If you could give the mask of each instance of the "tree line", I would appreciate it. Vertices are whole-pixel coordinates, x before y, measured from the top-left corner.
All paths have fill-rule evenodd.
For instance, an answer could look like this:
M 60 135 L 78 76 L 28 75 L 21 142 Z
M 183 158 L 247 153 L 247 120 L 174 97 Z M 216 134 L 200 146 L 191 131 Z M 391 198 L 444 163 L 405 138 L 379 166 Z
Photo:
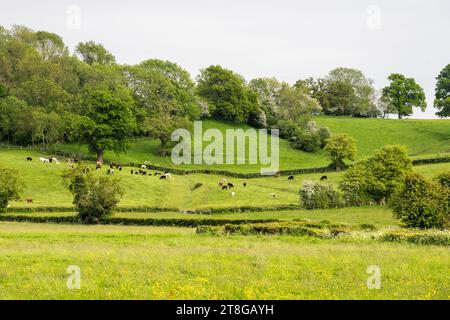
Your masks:
M 389 75 L 390 85 L 380 90 L 375 89 L 371 80 L 358 70 L 347 68 L 333 69 L 325 78 L 299 80 L 294 85 L 271 78 L 260 78 L 247 81 L 240 75 L 219 65 L 213 65 L 203 69 L 195 79 L 176 63 L 154 59 L 147 60 L 135 65 L 122 65 L 117 63 L 115 57 L 101 44 L 91 41 L 79 43 L 71 55 L 61 36 L 45 31 L 35 31 L 24 26 L 13 26 L 9 30 L 0 26 L 0 141 L 8 143 L 22 145 L 39 145 L 45 148 L 54 143 L 75 142 L 86 143 L 101 161 L 106 150 L 120 152 L 125 151 L 129 137 L 148 136 L 160 141 L 160 154 L 165 155 L 171 146 L 170 136 L 173 130 L 180 127 L 189 128 L 194 120 L 207 118 L 247 124 L 259 128 L 280 129 L 281 136 L 290 140 L 294 147 L 309 152 L 325 147 L 325 141 L 330 135 L 328 128 L 318 126 L 310 119 L 318 114 L 360 117 L 383 117 L 391 113 L 397 113 L 400 118 L 411 115 L 414 107 L 426 108 L 424 90 L 412 79 L 400 74 Z M 450 65 L 446 65 L 437 78 L 435 106 L 440 117 L 450 117 Z

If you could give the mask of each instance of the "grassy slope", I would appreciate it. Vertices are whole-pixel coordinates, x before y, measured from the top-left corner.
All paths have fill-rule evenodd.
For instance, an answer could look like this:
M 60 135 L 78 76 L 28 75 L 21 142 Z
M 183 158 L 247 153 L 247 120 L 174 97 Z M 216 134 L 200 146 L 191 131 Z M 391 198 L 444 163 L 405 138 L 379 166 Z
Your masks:
M 440 247 L 381 243 L 348 239 L 324 240 L 300 237 L 278 236 L 234 236 L 222 237 L 194 234 L 193 229 L 111 226 L 73 226 L 18 223 L 0 223 L 0 299 L 224 299 L 450 299 L 448 270 L 450 255 L 448 248 Z M 378 265 L 381 269 L 381 290 L 369 290 L 365 284 L 369 275 L 365 272 L 370 265 Z M 81 267 L 81 290 L 68 290 L 66 284 L 69 275 L 65 272 L 70 264 Z
M 358 147 L 357 161 L 372 156 L 375 150 L 387 144 L 401 143 L 407 146 L 412 157 L 421 158 L 434 157 L 446 153 L 450 153 L 450 120 L 413 120 L 359 119 L 344 117 L 327 117 L 323 116 L 316 119 L 318 123 L 328 126 L 334 133 L 346 132 L 357 139 Z M 127 163 L 131 162 L 140 163 L 147 161 L 155 165 L 173 166 L 170 157 L 162 157 L 158 155 L 158 142 L 149 140 L 140 140 L 132 143 L 127 153 L 118 156 L 108 152 L 105 159 Z M 324 152 L 308 153 L 292 149 L 287 141 L 280 139 L 280 163 L 281 169 L 288 169 L 318 167 L 326 166 L 329 162 Z M 210 165 L 209 168 L 239 172 L 259 172 L 261 166 L 252 164 L 240 165 L 225 165 Z M 216 128 L 224 132 L 228 128 L 237 128 L 238 126 L 231 124 L 214 121 L 203 121 L 203 129 Z M 60 145 L 57 149 L 80 154 L 87 154 L 87 147 L 77 145 Z M 182 167 L 188 169 L 199 168 L 195 165 L 183 165 Z M 245 129 L 249 127 L 240 125 L 240 127 Z
M 271 177 L 245 180 L 241 179 L 228 179 L 236 185 L 234 190 L 237 195 L 233 198 L 229 191 L 221 191 L 216 184 L 221 180 L 221 176 L 197 174 L 176 176 L 167 181 L 161 180 L 153 176 L 138 176 L 130 174 L 130 168 L 124 168 L 123 172 L 117 172 L 121 177 L 127 193 L 119 206 L 123 207 L 150 206 L 172 208 L 201 208 L 247 206 L 270 206 L 298 204 L 298 191 L 303 179 L 319 179 L 320 174 L 297 175 L 294 181 L 287 181 L 286 177 L 275 178 Z M 32 197 L 34 201 L 33 206 L 71 206 L 71 196 L 64 186 L 60 177 L 62 170 L 66 167 L 66 163 L 56 164 L 43 164 L 37 159 L 41 154 L 34 152 L 1 149 L 0 154 L 0 163 L 12 167 L 19 169 L 26 182 L 26 188 L 22 198 Z M 435 174 L 440 171 L 450 169 L 450 162 L 441 164 L 427 165 L 416 167 L 419 172 Z M 340 180 L 341 174 L 335 173 L 327 173 L 329 183 L 336 183 Z M 198 182 L 203 183 L 202 187 L 191 192 L 191 188 Z M 18 202 L 14 202 L 11 206 L 26 206 L 23 199 Z M 33 162 L 24 161 L 29 154 L 35 158 Z M 274 199 L 270 196 L 273 191 L 278 197 Z M 242 182 L 248 182 L 247 187 L 243 187 Z M 98 173 L 105 174 L 106 168 Z

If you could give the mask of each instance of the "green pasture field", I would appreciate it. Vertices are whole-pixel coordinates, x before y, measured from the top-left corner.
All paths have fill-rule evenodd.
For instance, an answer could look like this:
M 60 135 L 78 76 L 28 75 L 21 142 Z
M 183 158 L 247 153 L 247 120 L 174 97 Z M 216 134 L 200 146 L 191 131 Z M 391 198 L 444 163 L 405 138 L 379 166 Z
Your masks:
M 346 238 L 327 240 L 306 237 L 284 236 L 223 236 L 199 235 L 189 228 L 108 226 L 59 225 L 0 222 L 0 299 L 450 299 L 449 277 L 450 251 L 446 247 L 374 242 L 362 239 L 355 240 Z M 81 271 L 81 290 L 69 290 L 66 284 L 69 276 L 66 272 L 69 265 L 77 265 Z M 372 265 L 379 266 L 381 271 L 381 289 L 368 289 L 367 284 L 368 277 L 367 268 Z
M 450 154 L 450 120 L 428 120 L 406 119 L 402 120 L 376 119 L 364 119 L 344 117 L 334 117 L 322 116 L 315 119 L 319 124 L 328 126 L 333 133 L 347 133 L 357 140 L 358 152 L 355 160 L 365 159 L 373 155 L 376 150 L 388 144 L 402 144 L 407 147 L 412 158 L 432 158 Z M 165 157 L 160 156 L 158 150 L 158 142 L 150 139 L 140 139 L 132 142 L 127 153 L 119 155 L 109 152 L 105 156 L 105 160 L 126 163 L 143 163 L 147 161 L 154 165 L 173 167 L 170 155 Z M 323 151 L 315 153 L 307 153 L 292 148 L 287 140 L 280 139 L 280 170 L 319 167 L 328 166 L 329 161 Z M 190 169 L 206 169 L 248 173 L 259 172 L 261 165 L 249 164 L 247 160 L 246 165 L 228 164 L 205 166 L 191 164 L 177 166 L 177 168 Z M 203 122 L 203 130 L 210 128 L 216 128 L 225 134 L 225 130 L 241 128 L 245 130 L 251 127 L 240 125 L 208 120 Z M 82 145 L 65 144 L 56 146 L 56 149 L 77 154 L 88 154 L 87 147 Z M 202 143 L 205 147 L 208 142 Z
M 115 174 L 120 176 L 125 189 L 125 195 L 119 206 L 124 208 L 141 206 L 180 209 L 227 208 L 243 206 L 264 207 L 273 207 L 285 205 L 299 205 L 299 199 L 298 192 L 303 180 L 308 179 L 318 180 L 324 173 L 296 175 L 294 181 L 288 181 L 286 175 L 278 178 L 268 177 L 249 179 L 226 178 L 235 185 L 235 196 L 231 196 L 231 191 L 220 190 L 217 183 L 223 178 L 222 176 L 202 174 L 174 175 L 167 181 L 161 180 L 156 176 L 131 175 L 130 170 L 135 168 L 125 167 L 121 173 L 117 169 Z M 26 183 L 23 199 L 11 203 L 11 207 L 70 207 L 72 202 L 72 196 L 64 185 L 61 176 L 62 171 L 67 168 L 67 162 L 61 158 L 61 164 L 45 164 L 39 161 L 38 157 L 46 155 L 35 151 L 11 149 L 0 149 L 0 164 L 15 168 L 19 170 Z M 434 175 L 445 170 L 450 170 L 450 162 L 437 164 L 416 166 L 414 170 L 427 175 Z M 343 173 L 330 172 L 326 174 L 330 183 L 338 183 Z M 33 198 L 33 204 L 26 204 L 24 199 L 29 197 Z M 203 183 L 202 187 L 192 190 L 196 183 Z M 27 156 L 33 156 L 33 162 L 26 162 Z M 107 168 L 103 168 L 98 174 L 106 174 Z M 275 199 L 270 193 L 275 193 Z M 248 186 L 243 186 L 244 181 Z

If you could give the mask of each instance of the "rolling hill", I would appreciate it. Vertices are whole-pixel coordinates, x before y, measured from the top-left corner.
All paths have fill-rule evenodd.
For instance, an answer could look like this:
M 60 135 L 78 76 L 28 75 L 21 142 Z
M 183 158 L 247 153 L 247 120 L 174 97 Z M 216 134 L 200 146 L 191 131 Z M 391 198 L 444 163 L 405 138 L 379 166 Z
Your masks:
M 322 116 L 315 119 L 319 124 L 328 126 L 333 133 L 347 133 L 357 139 L 358 152 L 355 160 L 360 160 L 371 156 L 376 150 L 385 145 L 398 143 L 407 146 L 411 158 L 430 158 L 450 154 L 450 120 L 417 120 L 409 119 L 401 120 L 379 119 L 366 119 L 342 117 L 330 117 Z M 105 160 L 123 163 L 142 163 L 146 161 L 151 164 L 169 167 L 173 167 L 170 155 L 165 157 L 160 156 L 158 150 L 159 141 L 148 139 L 139 139 L 131 142 L 130 148 L 126 153 L 118 155 L 111 152 L 106 153 Z M 329 161 L 323 151 L 315 153 L 308 153 L 294 149 L 290 145 L 288 141 L 280 138 L 280 170 L 321 167 L 328 165 Z M 208 168 L 212 170 L 223 170 L 235 172 L 259 172 L 261 165 L 247 163 L 243 165 L 227 164 L 203 166 L 205 165 L 184 164 L 176 167 L 188 169 Z M 203 129 L 215 128 L 224 133 L 226 129 L 234 129 L 238 128 L 247 129 L 251 127 L 243 125 L 238 125 L 222 122 L 208 120 L 203 122 Z M 87 155 L 87 146 L 72 144 L 56 145 L 56 150 L 75 154 Z

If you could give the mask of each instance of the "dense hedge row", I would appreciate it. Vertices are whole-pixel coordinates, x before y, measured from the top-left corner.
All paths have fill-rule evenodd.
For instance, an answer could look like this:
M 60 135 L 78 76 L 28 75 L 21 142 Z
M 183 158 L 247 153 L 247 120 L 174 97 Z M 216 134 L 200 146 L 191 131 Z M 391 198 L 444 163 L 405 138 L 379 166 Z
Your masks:
M 277 219 L 259 219 L 255 220 L 237 219 L 236 220 L 230 219 L 167 219 L 159 218 L 161 219 L 151 218 L 121 218 L 113 217 L 101 221 L 100 224 L 129 225 L 152 226 L 165 226 L 188 227 L 196 227 L 201 225 L 218 226 L 229 224 L 236 224 L 236 225 L 252 223 L 266 223 L 277 222 Z M 44 223 L 50 223 L 73 224 L 81 223 L 77 216 L 45 216 L 41 217 L 22 215 L 0 215 L 0 221 L 21 222 Z
M 119 207 L 113 210 L 115 212 L 149 212 L 147 213 L 156 212 L 179 212 L 189 214 L 204 214 L 225 213 L 256 212 L 290 210 L 299 210 L 302 208 L 298 205 L 282 205 L 278 206 L 262 207 L 245 206 L 229 207 L 215 208 L 193 209 L 164 208 L 160 207 L 148 207 L 144 206 L 136 207 Z M 16 213 L 50 212 L 74 212 L 74 207 L 13 207 L 7 209 L 7 212 Z
M 431 245 L 450 246 L 450 233 L 409 233 L 398 231 L 392 231 L 394 232 L 389 232 L 382 235 L 379 239 L 386 242 L 406 242 L 415 244 L 426 245 Z
M 282 222 L 260 223 L 252 220 L 252 223 L 244 224 L 235 224 L 233 223 L 227 224 L 222 227 L 200 226 L 196 228 L 196 233 L 201 234 L 219 234 L 230 235 L 234 234 L 245 235 L 284 235 L 307 236 L 323 238 L 330 238 L 345 234 L 349 234 L 355 230 L 351 227 L 346 225 L 334 225 L 321 223 L 300 221 L 296 222 Z

